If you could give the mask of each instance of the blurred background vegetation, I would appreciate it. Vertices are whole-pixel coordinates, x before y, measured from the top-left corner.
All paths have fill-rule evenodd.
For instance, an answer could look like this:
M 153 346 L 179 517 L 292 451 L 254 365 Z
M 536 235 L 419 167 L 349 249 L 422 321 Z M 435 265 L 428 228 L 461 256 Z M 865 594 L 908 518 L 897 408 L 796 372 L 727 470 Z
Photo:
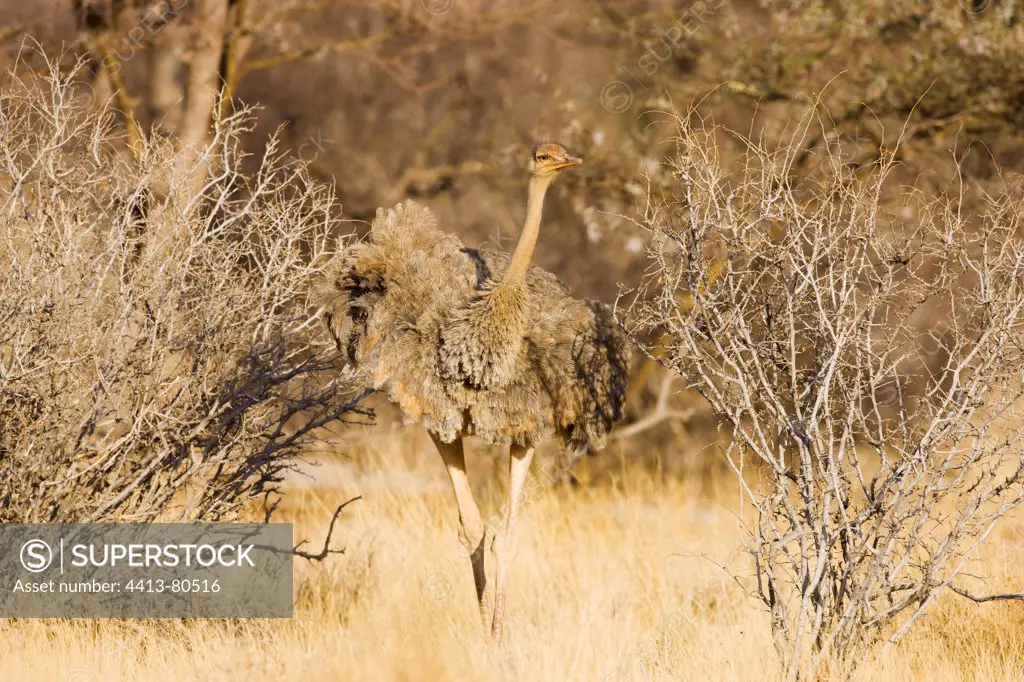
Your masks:
M 755 138 L 784 142 L 800 112 L 817 105 L 836 125 L 812 138 L 794 166 L 794 182 L 816 162 L 815 147 L 829 145 L 853 168 L 868 167 L 900 138 L 899 172 L 906 182 L 940 191 L 953 189 L 957 161 L 978 197 L 1024 167 L 1024 7 L 1021 0 L 953 0 L 937 3 L 914 0 L 706 0 L 613 2 L 609 0 L 91 0 L 0 0 L 0 23 L 6 55 L 12 65 L 30 37 L 68 64 L 88 60 L 82 95 L 116 112 L 126 155 L 149 130 L 185 148 L 204 142 L 215 119 L 228 115 L 238 101 L 263 108 L 243 144 L 258 153 L 271 132 L 283 126 L 283 144 L 336 187 L 344 210 L 343 230 L 361 232 L 376 208 L 410 197 L 427 204 L 467 243 L 512 247 L 525 209 L 526 152 L 537 140 L 556 139 L 587 159 L 582 171 L 555 187 L 536 263 L 562 278 L 576 294 L 610 301 L 639 282 L 646 266 L 645 232 L 632 222 L 651 188 L 654 195 L 672 193 L 671 169 L 662 163 L 674 126 L 662 112 L 699 103 L 702 112 Z M 715 424 L 696 396 L 678 393 L 657 364 L 638 356 L 629 398 L 630 437 L 644 439 L 628 450 L 677 471 L 708 466 L 701 447 L 715 441 Z M 721 154 L 739 152 L 738 141 L 722 138 Z

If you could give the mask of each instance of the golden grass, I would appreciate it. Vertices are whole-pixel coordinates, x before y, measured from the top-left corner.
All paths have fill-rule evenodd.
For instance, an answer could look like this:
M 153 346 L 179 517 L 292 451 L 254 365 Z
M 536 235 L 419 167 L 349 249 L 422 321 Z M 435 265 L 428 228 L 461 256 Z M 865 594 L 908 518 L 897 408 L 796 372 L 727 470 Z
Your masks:
M 327 461 L 313 479 L 295 482 L 280 519 L 295 522 L 297 535 L 318 544 L 335 505 L 357 493 L 365 498 L 346 509 L 336 537 L 348 551 L 321 564 L 296 563 L 296 616 L 290 621 L 0 621 L 0 679 L 78 682 L 129 680 L 368 680 L 578 680 L 618 682 L 648 680 L 776 680 L 767 616 L 705 557 L 742 569 L 733 500 L 721 492 L 708 496 L 698 485 L 674 480 L 661 483 L 643 471 L 626 469 L 621 480 L 594 488 L 545 484 L 527 509 L 511 586 L 508 643 L 502 647 L 485 646 L 476 613 L 469 564 L 457 539 L 457 516 L 441 464 L 425 438 L 401 429 L 391 437 L 346 444 L 353 459 Z M 1020 679 L 1024 674 L 1024 606 L 1012 603 L 976 606 L 954 597 L 944 599 L 901 647 L 863 664 L 856 679 L 968 681 Z M 995 575 L 1006 588 L 1024 584 L 1024 542 L 1010 526 L 975 571 Z M 472 474 L 486 518 L 498 508 L 504 479 L 494 458 L 474 458 Z M 543 459 L 535 465 L 543 477 Z

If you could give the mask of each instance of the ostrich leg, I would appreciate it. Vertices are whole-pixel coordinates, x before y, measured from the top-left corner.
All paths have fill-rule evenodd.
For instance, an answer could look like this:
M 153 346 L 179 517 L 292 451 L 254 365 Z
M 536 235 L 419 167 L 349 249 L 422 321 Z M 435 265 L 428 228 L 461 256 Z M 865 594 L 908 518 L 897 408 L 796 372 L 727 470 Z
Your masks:
M 432 439 L 443 460 L 451 481 L 460 515 L 460 539 L 470 557 L 474 578 L 477 598 L 485 637 L 489 635 L 489 608 L 486 593 L 485 554 L 485 531 L 479 510 L 472 495 L 466 471 L 463 443 L 461 438 L 450 444 L 442 441 L 431 434 Z
M 508 495 L 503 511 L 503 520 L 501 528 L 496 531 L 492 543 L 492 551 L 495 561 L 496 570 L 495 587 L 495 604 L 491 636 L 493 641 L 500 642 L 503 634 L 507 579 L 510 566 L 517 553 L 516 525 L 524 502 L 522 493 L 535 448 L 527 448 L 513 444 L 510 448 L 510 461 Z

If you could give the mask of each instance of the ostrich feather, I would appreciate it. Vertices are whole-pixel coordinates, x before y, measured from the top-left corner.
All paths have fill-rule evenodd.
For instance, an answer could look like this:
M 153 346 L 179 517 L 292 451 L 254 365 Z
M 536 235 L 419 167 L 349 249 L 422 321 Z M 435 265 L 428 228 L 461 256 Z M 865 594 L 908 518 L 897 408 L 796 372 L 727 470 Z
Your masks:
M 318 291 L 333 337 L 367 386 L 382 391 L 399 406 L 408 421 L 418 421 L 447 443 L 466 433 L 493 443 L 512 442 L 529 447 L 557 435 L 575 452 L 600 448 L 613 422 L 622 416 L 628 361 L 624 334 L 617 328 L 607 304 L 575 299 L 555 276 L 533 265 L 519 284 L 504 287 L 501 278 L 509 264 L 509 256 L 489 250 L 468 248 L 457 238 L 438 229 L 436 220 L 429 210 L 408 200 L 389 210 L 379 209 L 367 238 L 344 246 L 330 263 L 326 279 Z

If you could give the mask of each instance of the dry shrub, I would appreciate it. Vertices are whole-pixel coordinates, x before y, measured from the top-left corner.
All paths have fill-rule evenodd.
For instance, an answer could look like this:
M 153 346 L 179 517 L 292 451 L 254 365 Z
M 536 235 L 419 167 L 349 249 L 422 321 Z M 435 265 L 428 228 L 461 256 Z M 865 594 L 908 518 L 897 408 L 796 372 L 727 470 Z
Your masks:
M 353 411 L 353 400 L 327 371 L 330 363 L 306 302 L 306 280 L 318 271 L 338 210 L 331 189 L 309 181 L 303 164 L 289 159 L 272 138 L 255 175 L 242 174 L 239 138 L 251 125 L 251 116 L 243 111 L 218 124 L 190 167 L 182 170 L 170 143 L 143 139 L 131 154 L 111 152 L 117 132 L 106 113 L 95 113 L 89 98 L 76 99 L 75 72 L 62 75 L 53 63 L 39 75 L 15 72 L 0 93 L 0 198 L 3 226 L 0 253 L 0 522 L 229 519 L 248 498 L 268 493 L 314 428 Z M 203 180 L 198 191 L 188 190 L 197 175 Z
M 952 196 L 931 197 L 891 181 L 896 149 L 884 149 L 875 164 L 855 170 L 832 144 L 820 151 L 812 172 L 797 178 L 792 167 L 811 134 L 829 140 L 829 126 L 811 111 L 778 148 L 717 127 L 693 113 L 679 119 L 672 168 L 676 181 L 673 196 L 648 204 L 642 223 L 651 233 L 653 266 L 628 321 L 637 339 L 665 333 L 661 357 L 701 394 L 732 431 L 724 452 L 755 515 L 747 521 L 749 551 L 757 563 L 750 589 L 769 611 L 778 652 L 789 677 L 820 672 L 822 665 L 851 665 L 865 649 L 884 639 L 896 643 L 947 587 L 963 593 L 964 565 L 1000 518 L 1022 502 L 1024 419 L 1021 408 L 1024 340 L 1024 249 L 1019 191 L 977 198 L 967 210 L 969 189 L 954 181 Z M 722 162 L 720 141 L 728 136 L 744 150 L 734 165 Z

